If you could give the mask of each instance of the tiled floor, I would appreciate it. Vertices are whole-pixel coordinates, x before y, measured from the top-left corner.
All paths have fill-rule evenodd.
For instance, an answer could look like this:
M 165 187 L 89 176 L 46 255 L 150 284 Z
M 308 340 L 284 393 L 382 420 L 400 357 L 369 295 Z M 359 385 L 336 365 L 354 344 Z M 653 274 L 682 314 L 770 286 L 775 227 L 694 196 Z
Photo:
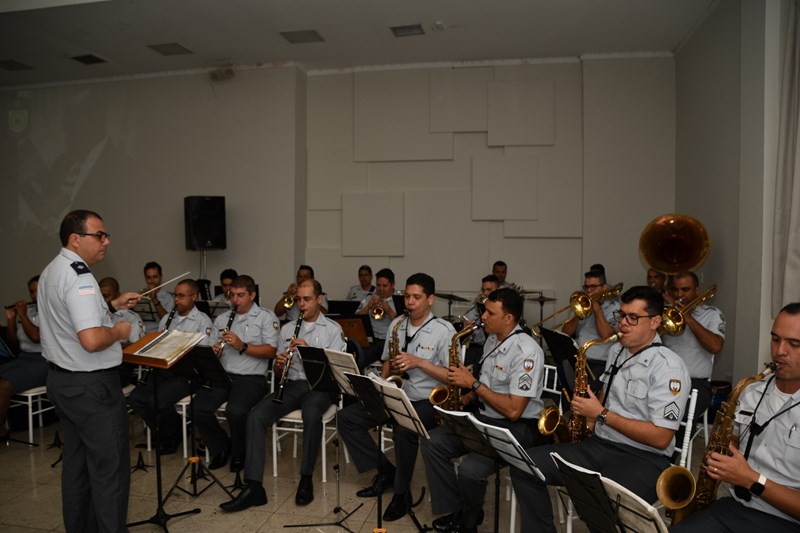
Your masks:
M 262 532 L 282 530 L 285 525 L 335 522 L 339 518 L 332 511 L 338 506 L 349 512 L 362 504 L 345 523 L 354 532 L 372 532 L 377 525 L 377 501 L 356 498 L 355 492 L 371 481 L 373 472 L 359 474 L 353 463 L 345 465 L 343 453 L 341 459 L 340 499 L 337 499 L 337 485 L 332 466 L 335 462 L 335 446 L 328 445 L 329 461 L 328 483 L 322 483 L 318 467 L 314 478 L 315 500 L 306 507 L 298 508 L 294 503 L 300 458 L 292 459 L 291 444 L 287 441 L 280 455 L 278 477 L 272 477 L 271 454 L 268 459 L 265 480 L 269 501 L 267 505 L 232 514 L 224 513 L 217 506 L 228 499 L 220 487 L 213 485 L 195 498 L 177 489 L 164 506 L 167 514 L 200 508 L 200 513 L 171 519 L 168 524 L 169 531 L 216 532 Z M 0 528 L 4 533 L 46 531 L 63 531 L 61 516 L 60 464 L 52 466 L 59 456 L 58 448 L 47 449 L 47 445 L 53 441 L 58 423 L 35 431 L 35 439 L 43 446 L 32 448 L 18 444 L 0 448 Z M 129 521 L 150 519 L 156 511 L 156 468 L 148 468 L 146 472 L 137 470 L 131 477 Z M 178 453 L 163 458 L 163 486 L 165 495 L 186 463 Z M 499 532 L 508 532 L 510 505 L 505 499 L 508 477 L 503 471 L 501 484 Z M 132 415 L 131 422 L 131 462 L 135 465 L 139 450 L 134 446 L 145 441 L 141 423 Z M 494 495 L 494 478 L 490 482 L 485 509 L 488 521 L 478 530 L 487 532 L 493 531 Z M 411 533 L 418 531 L 408 516 L 396 522 L 382 524 L 391 533 Z M 415 510 L 420 523 L 430 525 L 433 518 L 427 496 Z M 419 457 L 413 483 L 414 492 L 417 496 L 425 482 L 424 464 Z M 234 476 L 225 468 L 214 472 L 226 486 L 234 483 Z M 286 531 L 346 531 L 337 527 L 312 527 L 308 526 Z M 150 524 L 130 529 L 132 531 L 161 531 L 160 527 Z M 142 449 L 143 459 L 149 464 L 155 464 L 155 454 Z M 576 520 L 574 526 L 575 533 L 587 532 L 584 524 Z M 697 464 L 703 445 L 698 441 L 694 463 Z M 183 478 L 180 485 L 191 491 L 188 480 Z M 389 491 L 384 498 L 384 509 L 392 495 Z M 197 490 L 202 490 L 207 483 L 200 480 Z

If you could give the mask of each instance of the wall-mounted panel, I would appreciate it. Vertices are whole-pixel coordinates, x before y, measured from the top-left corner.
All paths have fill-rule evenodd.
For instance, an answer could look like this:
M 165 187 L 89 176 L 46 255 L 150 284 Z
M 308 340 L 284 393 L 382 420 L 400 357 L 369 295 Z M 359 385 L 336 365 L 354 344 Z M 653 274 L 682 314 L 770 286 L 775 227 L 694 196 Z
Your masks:
M 308 248 L 333 248 L 340 249 L 342 245 L 342 210 L 331 210 L 321 211 L 307 211 L 307 244 Z
M 415 70 L 363 72 L 355 73 L 354 103 L 355 131 L 355 161 L 403 161 L 426 160 L 450 160 L 453 155 L 453 133 L 430 133 L 430 91 L 429 70 Z
M 452 68 L 448 69 L 438 69 L 430 71 L 430 132 L 470 132 L 487 130 L 487 120 L 488 84 L 493 78 L 493 68 Z
M 534 220 L 538 219 L 540 197 L 539 192 L 539 155 L 534 153 L 507 155 L 492 153 L 473 156 L 471 216 L 473 220 Z
M 555 121 L 554 84 L 552 80 L 543 81 L 497 81 L 489 83 L 488 96 L 489 100 L 488 111 L 488 138 L 490 146 L 546 145 L 552 145 L 555 137 Z
M 364 194 L 342 194 L 342 256 L 399 256 L 404 254 L 404 229 L 403 194 L 387 193 Z
M 341 192 L 367 192 L 367 169 L 365 163 L 358 163 L 353 160 L 353 74 L 347 74 L 327 76 L 315 76 L 308 79 L 308 203 L 308 209 L 341 209 Z

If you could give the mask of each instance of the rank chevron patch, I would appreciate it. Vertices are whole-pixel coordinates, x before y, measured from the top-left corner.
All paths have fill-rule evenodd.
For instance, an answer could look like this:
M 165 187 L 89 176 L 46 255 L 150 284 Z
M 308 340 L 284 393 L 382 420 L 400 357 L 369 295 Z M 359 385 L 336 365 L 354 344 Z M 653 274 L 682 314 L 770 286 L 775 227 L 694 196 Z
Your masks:
M 680 409 L 675 402 L 671 402 L 671 403 L 667 405 L 664 409 L 663 415 L 665 419 L 673 421 L 680 420 Z

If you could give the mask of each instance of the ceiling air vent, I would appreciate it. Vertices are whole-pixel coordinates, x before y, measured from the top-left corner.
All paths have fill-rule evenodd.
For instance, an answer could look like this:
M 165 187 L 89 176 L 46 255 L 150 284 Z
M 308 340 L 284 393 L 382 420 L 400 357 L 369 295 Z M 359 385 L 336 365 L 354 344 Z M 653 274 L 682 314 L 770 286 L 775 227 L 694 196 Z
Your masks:
M 7 59 L 5 60 L 0 60 L 0 68 L 10 71 L 19 71 L 32 70 L 35 68 L 33 67 L 15 60 Z
M 81 63 L 85 65 L 92 65 L 104 63 L 108 62 L 107 60 L 95 55 L 91 54 L 86 54 L 84 55 L 74 56 L 70 58 Z
M 164 56 L 187 55 L 195 53 L 176 42 L 168 42 L 170 43 L 153 44 L 147 45 L 147 47 Z
M 421 24 L 414 24 L 412 25 L 392 26 L 390 28 L 393 33 L 395 37 L 403 37 L 423 35 L 425 34 Z
M 324 42 L 324 40 L 316 30 L 298 30 L 296 31 L 285 31 L 280 33 L 289 43 L 296 44 L 320 42 Z

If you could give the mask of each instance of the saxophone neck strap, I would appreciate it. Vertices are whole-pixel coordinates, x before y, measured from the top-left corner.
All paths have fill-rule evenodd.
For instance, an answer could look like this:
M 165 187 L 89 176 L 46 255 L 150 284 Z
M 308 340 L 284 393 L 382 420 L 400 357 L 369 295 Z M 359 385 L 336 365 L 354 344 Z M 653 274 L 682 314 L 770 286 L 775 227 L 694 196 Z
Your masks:
M 619 365 L 617 363 L 621 354 L 625 349 L 624 345 L 616 355 L 614 362 L 609 369 L 604 372 L 603 375 L 609 375 L 609 380 L 606 389 L 606 393 L 603 398 L 602 404 L 604 408 L 611 392 L 611 386 L 616 375 L 625 365 L 629 361 L 650 348 L 663 346 L 663 343 L 656 342 L 648 345 L 642 348 L 627 358 Z
M 800 402 L 797 402 L 784 409 L 779 411 L 762 424 L 756 423 L 756 414 L 763 401 L 767 391 L 775 377 L 773 374 L 769 379 L 754 410 L 747 429 L 749 429 L 750 434 L 749 434 L 744 454 L 745 459 L 748 459 L 755 436 L 759 436 L 774 419 L 792 409 L 798 405 L 800 405 Z
M 405 326 L 405 341 L 401 351 L 406 353 L 409 344 L 424 327 L 429 323 L 437 318 L 436 316 L 433 316 L 426 321 L 415 331 L 413 335 L 409 335 L 408 332 L 411 326 L 410 321 L 410 316 L 406 318 L 404 326 Z
M 489 352 L 481 357 L 478 362 L 478 366 L 481 367 L 484 361 L 496 351 L 507 341 L 511 338 L 516 335 L 525 332 L 521 329 L 517 329 L 508 335 Z

